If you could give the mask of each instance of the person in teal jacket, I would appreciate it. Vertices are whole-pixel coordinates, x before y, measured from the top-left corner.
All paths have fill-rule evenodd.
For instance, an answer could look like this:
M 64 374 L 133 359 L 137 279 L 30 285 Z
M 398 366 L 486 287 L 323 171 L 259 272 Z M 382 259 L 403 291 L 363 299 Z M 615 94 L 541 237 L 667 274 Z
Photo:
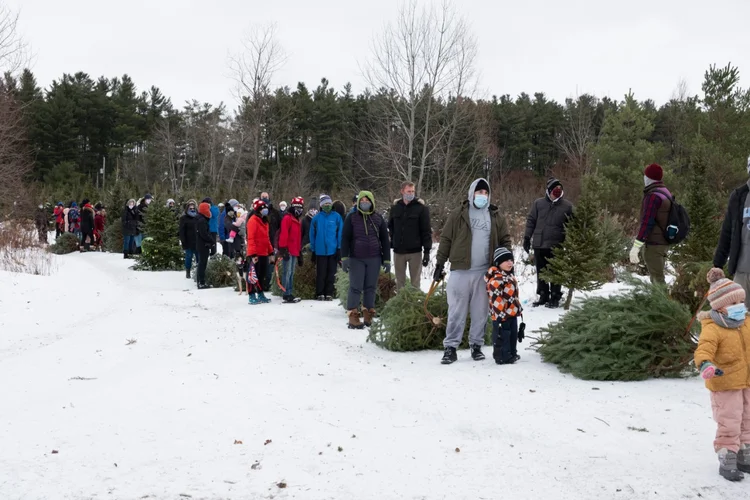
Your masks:
M 316 266 L 316 299 L 330 301 L 333 297 L 335 276 L 340 258 L 343 224 L 343 219 L 338 213 L 332 210 L 333 206 L 332 199 L 327 195 L 320 195 L 320 212 L 314 216 L 310 225 L 310 246 L 312 261 Z
M 209 220 L 209 232 L 211 236 L 214 240 L 214 242 L 210 250 L 210 255 L 215 255 L 217 250 L 218 232 L 219 226 L 220 210 L 218 206 L 213 203 L 211 197 L 207 197 L 203 199 L 203 203 L 208 203 L 210 206 L 211 217 Z

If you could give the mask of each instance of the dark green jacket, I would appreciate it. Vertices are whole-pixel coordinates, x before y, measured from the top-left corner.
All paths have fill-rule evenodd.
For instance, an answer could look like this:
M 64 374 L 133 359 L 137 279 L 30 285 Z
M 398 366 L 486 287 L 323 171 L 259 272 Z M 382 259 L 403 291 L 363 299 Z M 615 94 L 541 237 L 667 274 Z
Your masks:
M 467 270 L 471 268 L 471 247 L 472 235 L 469 214 L 469 201 L 465 200 L 458 211 L 453 212 L 448 218 L 442 230 L 437 255 L 437 265 L 443 265 L 450 260 L 452 270 Z M 491 221 L 491 228 L 489 256 L 493 255 L 495 249 L 499 247 L 512 248 L 511 240 L 508 225 L 505 217 L 500 214 L 497 206 L 490 205 L 489 209 Z

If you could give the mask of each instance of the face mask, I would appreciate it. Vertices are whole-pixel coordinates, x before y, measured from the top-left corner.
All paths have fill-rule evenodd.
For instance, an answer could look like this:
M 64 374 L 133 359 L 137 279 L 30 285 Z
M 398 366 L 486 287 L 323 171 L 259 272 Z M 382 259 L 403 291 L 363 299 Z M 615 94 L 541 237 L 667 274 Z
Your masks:
M 359 206 L 362 211 L 365 212 L 369 212 L 372 208 L 372 204 L 368 202 L 360 202 Z
M 727 312 L 727 316 L 728 318 L 736 321 L 740 321 L 744 319 L 746 315 L 747 311 L 745 304 L 738 304 L 736 305 L 730 306 L 726 308 Z
M 43 205 L 38 205 L 40 206 L 37 208 L 42 209 L 44 208 Z
M 263 216 L 267 216 L 269 212 L 268 208 L 263 208 L 261 211 L 261 215 Z
M 561 198 L 563 193 L 563 192 L 562 188 L 558 186 L 559 187 L 556 187 L 552 190 L 551 195 L 557 199 Z
M 310 209 L 309 212 L 309 214 L 313 216 L 317 215 L 318 211 L 317 209 Z
M 136 206 L 134 204 L 128 204 L 128 208 L 132 209 Z
M 409 202 L 413 201 L 415 199 L 415 195 L 413 194 L 404 194 L 403 197 L 404 201 Z
M 488 196 L 484 195 L 475 195 L 474 200 L 474 204 L 477 208 L 481 209 L 486 207 L 488 203 Z
M 268 198 L 262 198 L 262 201 L 268 205 L 270 205 L 270 199 Z
M 295 217 L 299 217 L 302 215 L 303 211 L 301 208 L 295 208 L 293 212 Z
M 149 205 L 150 204 L 152 200 L 150 199 L 146 199 L 148 200 L 145 200 L 146 205 Z
M 197 214 L 196 210 L 193 208 L 189 208 L 187 212 L 189 216 L 196 216 Z
M 320 208 L 326 213 L 330 213 L 332 206 L 330 205 L 324 205 Z

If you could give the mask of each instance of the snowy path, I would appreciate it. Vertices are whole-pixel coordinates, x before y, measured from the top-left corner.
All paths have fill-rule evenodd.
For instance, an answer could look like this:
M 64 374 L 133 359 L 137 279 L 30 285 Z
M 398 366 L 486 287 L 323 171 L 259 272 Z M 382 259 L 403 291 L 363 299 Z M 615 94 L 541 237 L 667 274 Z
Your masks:
M 250 307 L 230 289 L 197 292 L 181 273 L 139 273 L 126 269 L 131 263 L 105 253 L 61 256 L 58 273 L 50 278 L 0 273 L 0 499 L 180 499 L 227 499 L 286 498 L 309 499 L 615 499 L 744 498 L 750 485 L 727 483 L 719 477 L 711 446 L 714 429 L 707 392 L 697 380 L 621 384 L 584 382 L 562 374 L 527 350 L 517 366 L 499 367 L 488 361 L 474 364 L 463 351 L 454 366 L 440 366 L 438 352 L 395 354 L 365 343 L 365 333 L 346 330 L 343 310 L 334 302 Z M 528 315 L 529 332 L 555 317 L 547 311 Z

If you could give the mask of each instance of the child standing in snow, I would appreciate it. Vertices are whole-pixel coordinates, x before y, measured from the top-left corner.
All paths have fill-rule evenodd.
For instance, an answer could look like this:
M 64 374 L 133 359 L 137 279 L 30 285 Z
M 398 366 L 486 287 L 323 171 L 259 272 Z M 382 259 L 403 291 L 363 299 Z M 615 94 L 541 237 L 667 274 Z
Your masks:
M 714 447 L 720 463 L 719 474 L 730 481 L 743 480 L 743 472 L 750 472 L 750 365 L 750 326 L 746 320 L 747 309 L 744 304 L 746 294 L 740 285 L 726 278 L 721 269 L 712 268 L 707 275 L 710 286 L 708 297 L 711 307 L 711 312 L 703 312 L 698 315 L 702 328 L 694 358 L 695 366 L 699 367 L 701 375 L 711 393 L 713 416 L 718 425 Z
M 524 337 L 524 324 L 522 323 L 519 331 L 518 318 L 522 313 L 522 307 L 519 297 L 517 281 L 513 271 L 514 263 L 513 253 L 505 247 L 499 247 L 494 251 L 493 264 L 485 275 L 493 326 L 492 340 L 493 344 L 493 357 L 497 364 L 513 364 L 521 358 L 517 354 L 517 342 L 522 341 Z

